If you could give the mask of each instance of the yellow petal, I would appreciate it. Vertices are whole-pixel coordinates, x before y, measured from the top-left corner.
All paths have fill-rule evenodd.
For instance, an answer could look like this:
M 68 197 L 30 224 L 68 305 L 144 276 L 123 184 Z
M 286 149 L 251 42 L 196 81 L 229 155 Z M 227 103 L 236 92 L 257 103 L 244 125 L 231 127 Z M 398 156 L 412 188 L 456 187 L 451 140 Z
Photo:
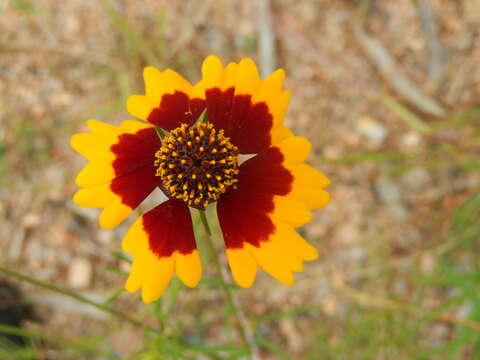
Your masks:
M 235 63 L 229 63 L 225 69 L 224 76 L 224 83 L 222 89 L 223 90 L 227 89 L 231 87 L 235 87 L 236 85 L 238 73 L 238 65 Z
M 283 124 L 284 122 L 288 107 L 290 101 L 291 93 L 289 90 L 285 90 L 281 92 L 281 93 L 274 104 L 272 104 L 271 110 L 273 118 L 274 126 L 277 125 Z
M 109 183 L 100 185 L 84 188 L 77 191 L 74 196 L 73 200 L 77 205 L 85 207 L 100 208 L 104 207 L 117 200 L 119 198 L 111 192 Z
M 262 80 L 258 91 L 253 98 L 253 102 L 266 102 L 269 106 L 275 103 L 278 97 L 280 97 L 285 77 L 285 71 L 282 69 L 277 69 L 273 73 L 263 80 Z
M 289 224 L 294 227 L 299 227 L 311 221 L 312 217 L 311 213 L 305 204 L 301 201 L 290 196 L 274 196 L 274 210 L 272 215 L 276 218 Z
M 116 136 L 112 136 L 108 135 L 103 136 L 96 134 L 90 134 L 83 133 L 79 134 L 76 134 L 71 137 L 71 144 L 72 148 L 85 157 L 90 160 L 95 160 L 100 161 L 111 162 L 115 158 L 114 154 L 110 150 L 110 146 L 114 144 L 117 140 Z
M 245 288 L 249 288 L 253 283 L 255 279 L 257 268 L 257 264 L 251 254 L 245 247 L 241 249 L 227 249 L 227 256 L 230 268 L 234 279 L 236 283 L 240 286 Z
M 134 292 L 140 289 L 144 283 L 144 279 L 148 276 L 148 259 L 146 251 L 148 251 L 146 248 L 142 251 L 138 252 L 134 257 L 132 265 L 130 271 L 130 273 L 125 284 L 125 289 L 129 292 Z
M 127 217 L 133 212 L 133 209 L 121 203 L 121 200 L 117 200 L 104 208 L 99 217 L 99 223 L 102 228 L 110 229 L 116 226 L 122 222 Z
M 170 94 L 176 91 L 180 91 L 189 95 L 192 89 L 192 85 L 178 73 L 172 70 L 168 69 L 163 72 L 161 72 L 157 69 L 153 67 L 146 67 L 144 70 L 144 74 L 145 90 L 146 94 L 155 104 L 159 104 L 161 99 L 164 94 Z
M 280 242 L 284 248 L 286 248 L 290 250 L 293 256 L 295 256 L 305 261 L 312 261 L 318 259 L 318 252 L 316 248 L 309 243 L 291 227 L 287 225 L 280 222 L 276 222 L 276 240 Z
M 324 188 L 330 184 L 330 180 L 322 173 L 309 165 L 305 164 L 302 164 L 289 167 L 295 179 L 294 180 L 297 186 L 309 187 L 318 188 Z
M 293 136 L 286 139 L 275 145 L 277 147 L 278 147 L 284 156 L 284 162 L 297 164 L 302 163 L 307 159 L 310 153 L 312 146 L 310 142 L 306 139 L 302 137 L 297 136 Z
M 322 190 L 322 188 L 328 186 L 330 182 L 326 176 L 312 167 L 306 164 L 300 164 L 302 165 L 289 166 L 288 168 L 291 172 L 294 178 L 292 189 L 290 195 L 305 202 L 310 209 L 315 209 L 326 206 L 331 198 L 327 191 Z
M 140 95 L 132 95 L 127 99 L 126 108 L 129 113 L 134 116 L 138 118 L 146 121 L 152 110 L 159 106 L 159 102 L 155 102 L 155 101 L 146 96 Z
M 201 279 L 202 267 L 199 255 L 197 250 L 195 250 L 190 254 L 184 255 L 176 252 L 176 272 L 177 276 L 181 279 L 184 284 L 189 287 L 195 287 Z
M 216 87 L 220 87 L 223 81 L 224 70 L 223 66 L 219 58 L 215 56 L 209 55 L 204 61 L 202 67 L 202 77 L 203 85 L 205 89 Z
M 141 249 L 146 248 L 146 244 L 148 244 L 148 238 L 146 234 L 143 229 L 143 224 L 142 219 L 140 216 L 131 226 L 125 235 L 122 244 L 122 249 L 123 251 L 133 255 L 136 255 Z
M 293 132 L 290 129 L 283 125 L 276 125 L 278 126 L 274 126 L 271 132 L 272 144 L 276 144 L 288 138 L 293 136 Z
M 281 254 L 275 243 L 269 240 L 261 243 L 259 248 L 248 244 L 246 246 L 255 259 L 259 266 L 266 272 L 285 285 L 294 285 L 294 279 L 292 269 L 284 262 L 285 258 L 284 254 Z
M 158 299 L 162 294 L 164 292 L 170 281 L 174 271 L 174 256 L 158 258 L 153 254 L 148 255 L 148 270 L 143 282 L 142 295 L 142 299 L 144 303 L 150 303 Z
M 119 127 L 121 131 L 121 133 L 127 133 L 134 134 L 143 129 L 150 128 L 154 126 L 151 124 L 135 120 L 124 120 Z
M 86 187 L 98 185 L 105 183 L 115 178 L 115 172 L 110 163 L 92 161 L 87 163 L 83 169 L 79 172 L 75 180 L 77 185 L 81 187 Z
M 87 120 L 87 126 L 90 130 L 92 133 L 101 134 L 105 134 L 114 133 L 114 134 L 118 133 L 118 128 L 115 126 L 101 121 L 90 119 L 91 120 Z
M 238 65 L 238 75 L 236 85 L 236 94 L 247 94 L 254 95 L 257 91 L 260 83 L 260 79 L 257 68 L 253 60 L 249 58 L 245 58 L 240 61 Z

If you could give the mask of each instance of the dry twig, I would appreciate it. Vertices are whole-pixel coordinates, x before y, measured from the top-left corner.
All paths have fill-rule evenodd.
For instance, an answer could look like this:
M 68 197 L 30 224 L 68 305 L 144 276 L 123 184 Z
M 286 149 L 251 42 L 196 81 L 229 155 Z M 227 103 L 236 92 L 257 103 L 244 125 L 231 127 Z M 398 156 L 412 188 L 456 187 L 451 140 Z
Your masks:
M 276 57 L 275 38 L 272 25 L 271 5 L 270 0 L 258 0 L 258 9 L 259 13 L 258 20 L 259 45 L 258 47 L 259 55 L 260 71 L 262 76 L 266 76 L 275 70 L 276 66 Z
M 379 41 L 367 34 L 364 28 L 364 21 L 366 16 L 367 10 L 366 6 L 361 6 L 354 22 L 353 29 L 355 37 L 360 46 L 364 52 L 396 92 L 411 104 L 423 112 L 432 115 L 440 117 L 446 115 L 446 111 L 441 104 L 428 96 L 407 76 L 401 71 L 392 56 L 384 46 Z

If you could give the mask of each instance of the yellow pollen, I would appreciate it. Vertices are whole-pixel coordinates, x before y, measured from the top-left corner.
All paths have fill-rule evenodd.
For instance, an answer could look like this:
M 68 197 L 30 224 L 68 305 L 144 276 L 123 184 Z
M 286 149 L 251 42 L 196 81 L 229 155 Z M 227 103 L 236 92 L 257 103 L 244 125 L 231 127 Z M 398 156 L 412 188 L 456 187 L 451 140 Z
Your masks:
M 188 205 L 202 210 L 209 204 L 217 200 L 227 191 L 238 182 L 238 167 L 237 163 L 238 155 L 238 150 L 224 134 L 223 130 L 216 130 L 212 124 L 202 123 L 197 123 L 190 127 L 186 123 L 171 131 L 169 136 L 163 139 L 163 145 L 156 153 L 156 158 L 154 164 L 156 168 L 156 175 L 161 178 L 162 188 L 168 197 L 182 200 Z

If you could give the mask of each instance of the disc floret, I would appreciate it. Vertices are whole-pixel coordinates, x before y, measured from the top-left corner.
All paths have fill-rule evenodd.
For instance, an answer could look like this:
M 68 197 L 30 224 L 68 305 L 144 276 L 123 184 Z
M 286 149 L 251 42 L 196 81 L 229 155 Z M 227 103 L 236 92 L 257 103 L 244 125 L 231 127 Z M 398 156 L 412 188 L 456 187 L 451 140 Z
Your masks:
M 215 129 L 212 124 L 198 122 L 193 126 L 189 128 L 187 124 L 183 124 L 179 127 L 171 131 L 170 135 L 164 138 L 162 147 L 156 153 L 155 165 L 157 169 L 156 175 L 161 178 L 163 189 L 169 197 L 178 199 L 183 201 L 192 207 L 203 209 L 210 203 L 216 201 L 224 193 L 237 182 L 238 168 L 237 164 L 238 148 L 231 143 L 229 138 L 224 136 L 224 131 Z

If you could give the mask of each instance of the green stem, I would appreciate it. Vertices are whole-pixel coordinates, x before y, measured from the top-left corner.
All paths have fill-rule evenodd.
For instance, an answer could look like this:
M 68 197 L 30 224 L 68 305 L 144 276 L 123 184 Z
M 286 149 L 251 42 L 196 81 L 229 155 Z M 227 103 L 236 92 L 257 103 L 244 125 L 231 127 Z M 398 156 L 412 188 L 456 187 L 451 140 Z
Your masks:
M 43 331 L 39 331 L 27 329 L 20 328 L 3 324 L 0 324 L 0 332 L 29 338 L 40 339 L 47 342 L 59 344 L 69 348 L 80 349 L 85 349 L 86 347 L 83 343 L 79 342 L 69 339 L 61 338 L 47 334 Z
M 86 304 L 108 313 L 116 317 L 121 320 L 129 323 L 146 331 L 154 332 L 158 332 L 160 331 L 150 326 L 146 325 L 141 322 L 103 304 L 93 301 L 83 296 L 76 293 L 50 284 L 42 281 L 6 268 L 0 266 L 0 272 L 18 279 L 49 290 L 63 295 L 74 299 L 78 301 Z
M 155 131 L 156 129 L 157 134 L 162 141 L 166 135 L 163 129 L 158 126 L 155 126 Z
M 227 282 L 225 278 L 222 265 L 216 251 L 215 246 L 213 242 L 211 229 L 208 222 L 205 211 L 199 211 L 200 218 L 205 230 L 206 234 L 206 242 L 213 259 L 215 266 L 217 274 L 218 274 L 221 286 L 225 294 L 227 302 L 231 309 L 233 309 L 236 317 L 237 317 L 239 325 L 238 327 L 240 338 L 241 336 L 242 341 L 249 350 L 251 356 L 254 354 L 252 345 L 247 336 L 246 327 L 244 323 L 246 319 L 243 313 L 239 307 L 235 305 L 234 296 L 231 287 Z

